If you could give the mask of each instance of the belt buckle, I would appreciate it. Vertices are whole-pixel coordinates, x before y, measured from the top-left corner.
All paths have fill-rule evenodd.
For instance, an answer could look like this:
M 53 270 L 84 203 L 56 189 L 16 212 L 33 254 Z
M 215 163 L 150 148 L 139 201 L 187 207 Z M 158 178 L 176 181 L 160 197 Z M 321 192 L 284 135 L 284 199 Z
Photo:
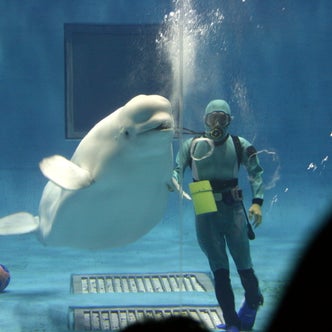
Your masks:
M 232 197 L 233 197 L 234 201 L 242 201 L 243 197 L 242 194 L 242 190 L 237 187 L 230 189 L 231 193 Z

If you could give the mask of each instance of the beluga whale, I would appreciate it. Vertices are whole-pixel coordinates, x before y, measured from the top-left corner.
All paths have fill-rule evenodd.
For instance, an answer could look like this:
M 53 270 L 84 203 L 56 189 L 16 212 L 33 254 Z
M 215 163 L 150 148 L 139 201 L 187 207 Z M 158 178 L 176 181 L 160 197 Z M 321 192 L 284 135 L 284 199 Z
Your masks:
M 167 185 L 171 178 L 173 163 L 172 140 L 174 132 L 174 123 L 170 102 L 164 97 L 157 95 L 138 95 L 96 124 L 79 143 L 70 160 L 60 155 L 53 155 L 42 160 L 39 165 L 41 171 L 48 180 L 41 195 L 38 216 L 27 212 L 19 212 L 0 218 L 0 235 L 20 234 L 36 232 L 40 241 L 46 245 L 55 246 L 64 246 L 88 249 L 100 249 L 122 246 L 135 241 L 150 231 L 162 218 L 166 208 L 169 193 Z

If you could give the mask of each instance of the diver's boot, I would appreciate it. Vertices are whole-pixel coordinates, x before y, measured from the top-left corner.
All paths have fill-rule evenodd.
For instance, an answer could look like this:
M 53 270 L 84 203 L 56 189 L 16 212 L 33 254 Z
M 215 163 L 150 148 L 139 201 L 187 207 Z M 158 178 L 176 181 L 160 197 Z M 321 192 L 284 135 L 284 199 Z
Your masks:
M 240 321 L 235 310 L 235 305 L 234 294 L 231 285 L 229 274 L 229 270 L 225 269 L 219 269 L 214 271 L 215 289 L 217 299 L 223 313 L 223 316 L 226 323 L 217 325 L 217 328 L 232 332 L 236 332 L 239 331 L 240 325 Z
M 264 299 L 260 291 L 257 278 L 254 273 L 253 269 L 246 270 L 239 270 L 239 272 L 242 284 L 245 290 L 245 299 L 242 304 L 238 312 L 238 316 L 241 322 L 241 329 L 248 331 L 252 329 L 254 325 L 258 309 L 262 304 L 263 306 Z
M 240 332 L 239 328 L 236 326 L 232 326 L 234 325 L 229 326 L 225 324 L 221 324 L 217 325 L 217 328 L 223 330 L 227 332 Z
M 252 307 L 244 300 L 241 307 L 238 312 L 238 316 L 241 322 L 241 329 L 246 331 L 250 331 L 253 327 L 255 322 L 256 317 L 259 307 L 260 306 Z

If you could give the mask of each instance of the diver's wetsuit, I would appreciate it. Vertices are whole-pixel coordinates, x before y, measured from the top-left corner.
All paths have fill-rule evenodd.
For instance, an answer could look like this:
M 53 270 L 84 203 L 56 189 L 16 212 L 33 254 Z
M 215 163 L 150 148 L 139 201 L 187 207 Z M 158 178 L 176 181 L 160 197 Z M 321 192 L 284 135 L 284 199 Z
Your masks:
M 235 147 L 231 136 L 227 134 L 221 142 L 216 142 L 213 152 L 208 156 L 211 146 L 204 141 L 192 141 L 196 138 L 191 138 L 185 141 L 180 148 L 176 158 L 176 166 L 173 172 L 173 177 L 180 181 L 187 167 L 191 167 L 194 181 L 210 180 L 216 201 L 218 211 L 214 213 L 204 214 L 196 216 L 196 231 L 199 244 L 208 259 L 210 267 L 214 274 L 216 297 L 222 309 L 226 325 L 236 325 L 240 330 L 241 324 L 235 309 L 234 296 L 229 275 L 229 262 L 226 250 L 227 246 L 237 268 L 245 293 L 246 302 L 253 308 L 257 308 L 262 303 L 263 299 L 259 288 L 258 281 L 254 273 L 251 257 L 247 229 L 246 219 L 240 197 L 234 197 L 230 191 L 238 193 L 237 188 L 239 166 Z M 263 170 L 260 165 L 254 148 L 245 138 L 239 137 L 241 148 L 241 162 L 247 170 L 252 191 L 253 203 L 263 205 L 263 187 L 262 176 Z M 194 154 L 196 160 L 191 159 Z

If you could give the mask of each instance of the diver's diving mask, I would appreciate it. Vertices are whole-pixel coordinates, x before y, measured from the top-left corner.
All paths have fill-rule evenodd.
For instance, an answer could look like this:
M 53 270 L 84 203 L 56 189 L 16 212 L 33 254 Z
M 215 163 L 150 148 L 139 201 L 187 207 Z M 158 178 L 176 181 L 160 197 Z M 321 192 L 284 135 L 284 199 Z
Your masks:
M 230 115 L 222 111 L 215 111 L 210 113 L 205 116 L 205 123 L 208 127 L 213 128 L 218 126 L 223 127 L 227 127 L 230 123 L 231 119 Z
M 210 113 L 208 113 L 205 117 L 205 125 L 209 127 L 211 130 L 208 134 L 214 139 L 219 139 L 224 136 L 225 132 L 224 128 L 225 128 L 229 125 L 231 120 L 231 116 L 228 114 L 222 111 L 214 111 Z

